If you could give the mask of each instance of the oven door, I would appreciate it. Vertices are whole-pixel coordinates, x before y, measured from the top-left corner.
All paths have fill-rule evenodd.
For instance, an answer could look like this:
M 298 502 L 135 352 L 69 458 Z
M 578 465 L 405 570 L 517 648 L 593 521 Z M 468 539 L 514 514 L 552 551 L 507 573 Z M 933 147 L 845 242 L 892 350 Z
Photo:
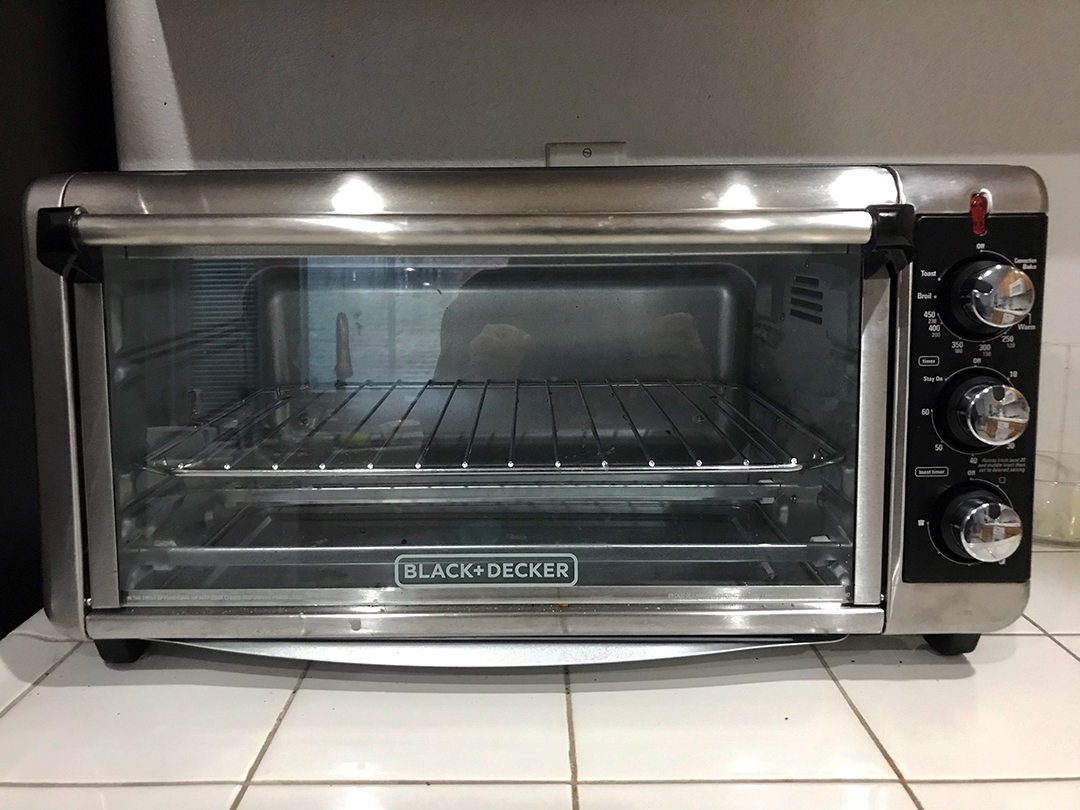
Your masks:
M 82 428 L 91 633 L 166 637 L 587 637 L 872 632 L 881 630 L 882 501 L 889 366 L 889 274 L 867 260 L 872 218 L 855 211 L 821 214 L 507 217 L 416 217 L 387 224 L 374 217 L 80 217 L 78 238 L 101 252 L 94 281 L 71 282 Z

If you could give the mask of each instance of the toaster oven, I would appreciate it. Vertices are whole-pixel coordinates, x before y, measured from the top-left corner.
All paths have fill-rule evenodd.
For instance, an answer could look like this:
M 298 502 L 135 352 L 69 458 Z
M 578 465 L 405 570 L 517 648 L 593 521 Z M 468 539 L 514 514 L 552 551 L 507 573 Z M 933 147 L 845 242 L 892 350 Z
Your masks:
M 132 660 L 148 638 L 306 658 L 401 664 L 562 664 L 685 654 L 867 634 L 922 634 L 942 653 L 961 653 L 1020 616 L 1028 594 L 1042 285 L 1048 205 L 1042 180 L 1027 168 L 996 166 L 754 166 L 79 174 L 39 181 L 27 194 L 27 228 L 47 612 L 53 623 L 113 661 Z

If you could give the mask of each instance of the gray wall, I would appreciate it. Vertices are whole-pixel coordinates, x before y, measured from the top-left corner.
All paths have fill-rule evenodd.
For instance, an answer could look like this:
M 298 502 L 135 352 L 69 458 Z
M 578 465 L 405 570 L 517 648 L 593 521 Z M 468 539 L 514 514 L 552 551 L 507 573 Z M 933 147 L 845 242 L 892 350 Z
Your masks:
M 839 154 L 873 160 L 884 154 L 1062 153 L 1080 150 L 1080 11 L 1075 0 L 947 0 L 868 2 L 864 0 L 553 2 L 424 2 L 329 0 L 157 0 L 162 38 L 141 44 L 159 55 L 120 74 L 121 144 L 125 164 L 133 168 L 172 162 L 211 166 L 522 164 L 539 162 L 547 141 L 623 140 L 638 160 L 780 158 Z M 116 39 L 127 40 L 132 18 L 152 17 L 153 0 L 114 2 Z M 148 79 L 171 68 L 175 89 Z M 172 130 L 183 122 L 183 142 Z

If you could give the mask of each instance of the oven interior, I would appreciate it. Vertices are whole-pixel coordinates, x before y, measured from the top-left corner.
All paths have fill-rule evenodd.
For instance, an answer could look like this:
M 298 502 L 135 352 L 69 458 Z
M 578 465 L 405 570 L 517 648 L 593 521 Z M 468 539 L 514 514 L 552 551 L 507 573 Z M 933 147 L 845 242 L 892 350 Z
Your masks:
M 104 297 L 119 583 L 122 604 L 359 604 L 384 601 L 560 603 L 591 600 L 754 600 L 796 603 L 851 602 L 862 262 L 859 249 L 840 246 L 787 252 L 641 256 L 173 257 L 117 251 L 106 254 Z M 574 554 L 577 584 L 433 582 L 416 588 L 398 582 L 401 555 L 472 554 L 491 559 L 546 553 Z

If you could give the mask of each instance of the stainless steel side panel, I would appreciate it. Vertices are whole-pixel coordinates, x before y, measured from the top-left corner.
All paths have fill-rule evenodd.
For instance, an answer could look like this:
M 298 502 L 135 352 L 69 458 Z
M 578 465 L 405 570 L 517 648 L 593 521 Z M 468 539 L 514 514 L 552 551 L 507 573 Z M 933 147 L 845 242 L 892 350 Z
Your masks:
M 949 583 L 906 583 L 896 578 L 891 581 L 891 596 L 888 603 L 885 632 L 891 635 L 937 633 L 990 633 L 1008 626 L 1021 616 L 1030 594 L 1030 582 L 957 584 Z
M 904 493 L 908 414 L 908 371 L 910 367 L 911 265 L 900 274 L 897 288 L 896 361 L 895 372 L 894 427 L 892 441 L 893 460 L 889 493 L 890 523 L 886 603 L 885 633 L 897 635 L 920 633 L 993 632 L 1009 625 L 1021 615 L 1029 595 L 1030 583 L 907 583 L 902 577 Z
M 210 639 L 215 638 L 272 639 L 318 639 L 439 638 L 443 639 L 520 638 L 607 638 L 821 634 L 881 633 L 884 615 L 880 608 L 853 608 L 834 605 L 799 609 L 741 607 L 729 610 L 687 608 L 671 610 L 586 607 L 581 609 L 537 608 L 478 610 L 465 609 L 396 611 L 380 608 L 360 608 L 345 612 L 287 611 L 250 609 L 160 610 L 130 608 L 90 613 L 86 623 L 92 638 Z
M 1027 167 L 1000 165 L 929 165 L 899 165 L 890 167 L 896 174 L 902 202 L 913 205 L 919 214 L 961 214 L 969 212 L 971 194 L 982 192 L 989 198 L 990 213 L 1045 213 L 1048 209 L 1048 199 L 1045 184 L 1035 171 Z
M 58 275 L 36 260 L 36 225 L 38 208 L 61 206 L 67 177 L 41 180 L 30 188 L 25 199 L 26 223 L 24 251 L 27 258 L 28 285 L 32 339 L 32 356 L 41 512 L 45 610 L 52 623 L 73 639 L 86 638 L 84 623 L 84 576 L 82 506 L 80 498 L 78 439 L 76 421 L 74 367 L 71 334 L 71 301 L 64 283 Z
M 886 452 L 889 409 L 888 393 L 889 389 L 890 311 L 892 283 L 887 271 L 883 270 L 877 275 L 864 281 L 862 305 L 862 331 L 860 345 L 857 469 L 855 535 L 854 603 L 858 605 L 880 605 L 882 598 L 882 571 L 885 536 Z
M 91 603 L 96 608 L 114 608 L 120 605 L 119 593 L 115 503 L 112 457 L 102 284 L 77 284 L 72 286 L 72 296 L 75 312 L 76 353 L 78 362 L 79 417 L 82 434 L 82 464 L 85 508 L 85 530 Z

